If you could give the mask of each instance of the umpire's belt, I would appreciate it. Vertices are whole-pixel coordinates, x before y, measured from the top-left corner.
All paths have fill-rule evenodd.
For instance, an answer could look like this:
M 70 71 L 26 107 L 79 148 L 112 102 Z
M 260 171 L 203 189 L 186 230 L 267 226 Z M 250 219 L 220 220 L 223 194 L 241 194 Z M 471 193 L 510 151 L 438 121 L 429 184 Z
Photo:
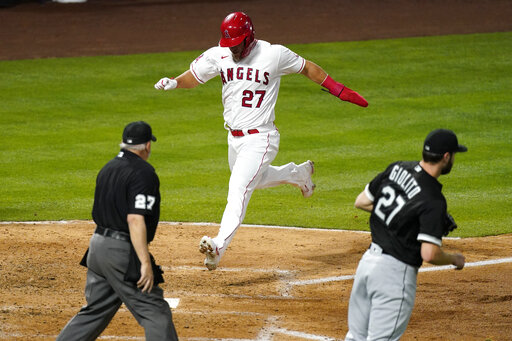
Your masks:
M 124 232 L 111 229 L 100 226 L 97 226 L 95 232 L 97 234 L 119 240 L 130 242 L 130 236 L 129 234 Z

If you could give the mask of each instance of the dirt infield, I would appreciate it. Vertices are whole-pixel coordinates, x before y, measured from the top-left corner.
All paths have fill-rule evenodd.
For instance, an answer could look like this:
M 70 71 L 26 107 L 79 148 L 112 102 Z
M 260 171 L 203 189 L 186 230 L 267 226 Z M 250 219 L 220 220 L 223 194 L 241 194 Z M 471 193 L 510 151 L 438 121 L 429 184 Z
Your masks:
M 217 270 L 209 273 L 202 265 L 203 257 L 196 249 L 203 234 L 214 234 L 219 227 L 212 225 L 160 224 L 157 236 L 150 249 L 165 270 L 163 287 L 166 298 L 180 298 L 179 305 L 173 311 L 174 321 L 181 340 L 341 340 L 347 331 L 346 320 L 348 300 L 357 262 L 369 244 L 369 235 L 364 233 L 330 230 L 286 229 L 242 226 Z M 86 269 L 78 265 L 94 228 L 91 222 L 23 224 L 0 225 L 0 340 L 53 340 L 65 324 L 85 302 L 83 291 Z M 419 273 L 416 307 L 403 340 L 510 340 L 512 333 L 512 261 L 510 251 L 512 235 L 445 241 L 446 249 L 464 252 L 470 264 L 481 261 L 489 262 L 460 271 L 448 270 Z M 143 330 L 123 307 L 102 335 L 105 339 L 124 340 L 143 340 Z M 494 264 L 490 262 L 505 258 L 508 263 Z
M 373 39 L 416 36 L 512 31 L 512 0 L 360 0 L 256 0 L 252 1 L 150 0 L 90 0 L 84 4 L 39 3 L 35 1 L 23 1 L 17 6 L 0 9 L 0 60 L 163 52 L 196 49 L 203 50 L 217 43 L 220 20 L 230 11 L 244 10 L 253 18 L 258 38 L 283 44 Z M 357 262 L 369 243 L 369 234 L 356 232 L 248 227 L 241 228 L 217 271 L 209 272 L 203 268 L 197 244 L 203 234 L 216 234 L 217 226 L 161 224 L 151 250 L 157 260 L 166 269 L 163 287 L 168 298 L 180 298 L 179 305 L 173 311 L 175 324 L 181 340 L 205 341 L 210 340 L 339 340 L 345 336 L 348 299 Z M 90 222 L 0 225 L 0 340 L 52 340 L 84 302 L 85 269 L 78 265 L 94 227 Z M 503 236 L 446 241 L 447 249 L 462 251 L 472 265 L 461 271 L 443 270 L 419 273 L 417 301 L 404 340 L 512 340 L 512 235 Z M 123 340 L 143 340 L 143 330 L 126 310 L 122 309 L 102 336 L 106 339 Z

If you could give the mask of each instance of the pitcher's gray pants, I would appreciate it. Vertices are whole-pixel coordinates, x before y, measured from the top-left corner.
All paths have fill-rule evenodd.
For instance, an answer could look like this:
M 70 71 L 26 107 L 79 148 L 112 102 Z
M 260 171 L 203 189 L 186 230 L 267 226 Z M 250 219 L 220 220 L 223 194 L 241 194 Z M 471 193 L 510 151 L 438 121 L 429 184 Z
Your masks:
M 412 313 L 416 294 L 416 284 L 418 268 L 408 265 L 389 255 L 382 253 L 382 248 L 373 242 L 370 249 L 366 251 L 358 265 L 349 301 L 348 316 L 348 324 L 349 330 L 346 335 L 345 341 L 398 341 L 405 331 Z
M 172 319 L 171 311 L 168 304 L 163 297 L 163 291 L 159 286 L 154 286 L 150 293 L 142 293 L 134 283 L 124 281 L 124 276 L 128 265 L 131 243 L 95 234 L 91 238 L 87 262 L 88 270 L 85 291 L 85 295 L 87 303 L 76 316 L 72 318 L 58 336 L 56 341 L 84 341 L 95 340 L 104 330 L 120 307 L 123 302 L 140 325 L 145 329 L 145 336 L 147 341 L 173 341 L 178 339 Z

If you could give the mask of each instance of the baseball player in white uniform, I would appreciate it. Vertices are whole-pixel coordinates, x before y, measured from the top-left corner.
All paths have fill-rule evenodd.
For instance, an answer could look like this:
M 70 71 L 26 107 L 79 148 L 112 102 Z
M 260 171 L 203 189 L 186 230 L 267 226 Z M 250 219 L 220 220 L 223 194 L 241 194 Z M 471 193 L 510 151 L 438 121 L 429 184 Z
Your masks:
M 228 157 L 231 174 L 227 202 L 218 234 L 214 239 L 204 235 L 200 242 L 199 249 L 206 257 L 204 264 L 210 270 L 216 269 L 220 260 L 239 227 L 243 221 L 250 198 L 255 189 L 273 187 L 282 184 L 290 184 L 299 188 L 304 197 L 311 197 L 315 188 L 311 178 L 314 171 L 314 163 L 309 160 L 298 165 L 292 162 L 282 166 L 271 165 L 279 149 L 280 135 L 274 123 L 275 117 L 275 107 L 279 90 L 281 76 L 289 74 L 300 73 L 328 89 L 330 93 L 341 99 L 365 107 L 369 105 L 364 98 L 344 85 L 335 81 L 320 67 L 296 54 L 284 46 L 271 44 L 254 38 L 254 29 L 250 18 L 244 12 L 235 12 L 228 15 L 221 24 L 221 38 L 218 46 L 210 48 L 192 62 L 189 69 L 175 79 L 164 77 L 155 84 L 155 89 L 168 90 L 179 88 L 193 88 L 219 75 L 222 82 L 222 94 L 224 125 L 228 132 Z

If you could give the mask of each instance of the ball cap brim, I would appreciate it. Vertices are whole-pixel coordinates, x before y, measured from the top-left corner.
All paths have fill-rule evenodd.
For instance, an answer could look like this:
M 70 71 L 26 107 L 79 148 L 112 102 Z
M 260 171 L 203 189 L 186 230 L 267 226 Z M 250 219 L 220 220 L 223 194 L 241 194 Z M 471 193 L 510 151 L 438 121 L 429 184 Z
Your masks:
M 447 129 L 436 129 L 429 133 L 426 138 L 424 142 L 424 149 L 425 151 L 437 154 L 443 154 L 447 152 L 453 153 L 456 152 L 465 152 L 468 150 L 466 146 L 459 144 L 456 134 L 452 131 Z
M 233 47 L 238 45 L 242 43 L 246 37 L 248 35 L 244 35 L 242 36 L 237 37 L 233 38 L 226 38 L 222 37 L 219 41 L 219 46 L 222 47 Z
M 135 122 L 131 122 L 124 128 L 123 135 L 123 143 L 130 145 L 134 145 L 146 143 L 149 141 L 157 141 L 156 137 L 152 134 L 152 130 L 150 125 L 143 121 L 139 121 Z

